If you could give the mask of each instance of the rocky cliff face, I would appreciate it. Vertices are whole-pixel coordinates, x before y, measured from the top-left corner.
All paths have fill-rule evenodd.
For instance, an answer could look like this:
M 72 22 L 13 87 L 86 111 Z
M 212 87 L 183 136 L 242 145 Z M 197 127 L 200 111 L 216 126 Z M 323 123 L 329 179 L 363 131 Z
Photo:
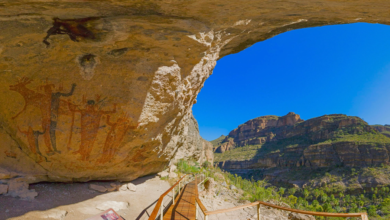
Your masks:
M 282 117 L 267 116 L 254 119 L 247 122 L 230 133 L 216 150 L 216 152 L 224 152 L 228 150 L 232 151 L 229 158 L 219 159 L 219 166 L 225 169 L 243 169 L 266 168 L 311 167 L 309 168 L 344 166 L 352 167 L 376 166 L 390 163 L 390 139 L 376 131 L 364 121 L 356 117 L 351 117 L 344 115 L 328 115 L 312 119 L 306 121 L 300 120 L 299 116 L 292 113 Z M 240 149 L 232 150 L 238 148 L 250 149 L 249 145 L 257 145 L 256 153 L 253 157 L 246 160 L 236 160 L 235 154 L 239 155 Z M 289 122 L 281 125 L 280 121 Z M 269 134 L 273 134 L 271 139 Z M 295 120 L 288 119 L 293 117 Z
M 214 150 L 216 152 L 222 153 L 233 148 L 238 147 L 249 145 L 257 145 L 262 144 L 268 141 L 271 141 L 275 138 L 274 129 L 294 125 L 299 122 L 303 121 L 300 116 L 294 113 L 290 112 L 285 116 L 281 117 L 273 116 L 265 116 L 256 118 L 248 121 L 232 131 L 225 138 Z M 283 132 L 278 132 L 278 138 L 285 138 Z
M 390 137 L 390 125 L 372 125 L 372 127 L 384 135 L 388 137 Z
M 186 129 L 190 123 L 192 105 L 196 102 L 196 97 L 220 57 L 240 51 L 255 43 L 292 29 L 332 24 L 340 24 L 357 22 L 390 23 L 388 12 L 390 2 L 385 0 L 366 0 L 346 1 L 320 0 L 315 2 L 296 0 L 279 2 L 246 0 L 240 1 L 212 0 L 183 1 L 175 0 L 151 1 L 121 1 L 117 0 L 101 1 L 77 1 L 72 0 L 44 1 L 0 0 L 0 70 L 2 74 L 0 92 L 0 137 L 2 141 L 0 157 L 1 178 L 13 176 L 23 177 L 27 182 L 52 181 L 85 181 L 97 179 L 131 180 L 137 177 L 162 171 L 185 143 Z

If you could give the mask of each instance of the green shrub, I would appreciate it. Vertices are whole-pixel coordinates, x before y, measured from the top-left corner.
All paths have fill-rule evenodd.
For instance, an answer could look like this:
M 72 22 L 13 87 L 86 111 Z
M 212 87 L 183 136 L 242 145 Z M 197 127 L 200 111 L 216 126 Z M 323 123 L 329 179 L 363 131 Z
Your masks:
M 200 169 L 197 165 L 196 167 L 197 163 L 195 163 L 195 166 L 189 164 L 188 161 L 184 160 L 180 160 L 177 165 L 178 170 L 182 173 L 188 174 L 195 173 L 199 173 L 200 171 Z

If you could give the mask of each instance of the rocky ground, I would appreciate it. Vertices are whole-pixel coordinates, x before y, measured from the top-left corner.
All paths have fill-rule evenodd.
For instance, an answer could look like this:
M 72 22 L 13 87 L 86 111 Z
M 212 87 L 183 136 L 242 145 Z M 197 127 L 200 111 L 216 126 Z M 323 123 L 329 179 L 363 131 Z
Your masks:
M 228 186 L 225 181 L 219 182 L 214 181 L 214 179 L 210 179 L 205 185 L 203 189 L 200 193 L 200 198 L 207 210 L 211 211 L 231 208 L 249 203 L 249 201 L 239 199 L 242 197 L 243 191 L 233 186 L 234 185 Z M 305 215 L 301 215 L 285 211 L 269 208 L 261 205 L 261 212 L 260 210 L 262 220 L 286 220 L 290 219 L 301 220 L 314 220 L 314 217 Z M 257 212 L 256 207 L 251 207 L 243 209 L 209 216 L 209 220 L 257 220 Z M 273 201 L 269 201 L 271 203 L 286 207 L 290 207 L 284 203 L 280 203 Z M 202 220 L 203 216 L 204 215 L 200 214 Z
M 30 186 L 30 189 L 35 189 L 38 195 L 34 200 L 30 201 L 23 200 L 9 196 L 0 195 L 0 220 L 10 219 L 15 220 L 83 220 L 95 215 L 109 208 L 114 208 L 125 220 L 140 220 L 147 219 L 154 207 L 155 202 L 163 192 L 170 188 L 170 184 L 166 181 L 160 180 L 160 177 L 150 176 L 146 176 L 130 182 L 134 184 L 136 192 L 126 188 L 129 184 L 108 181 L 104 182 L 74 183 L 40 183 Z M 115 190 L 111 192 L 101 192 L 91 189 L 91 183 L 97 188 Z

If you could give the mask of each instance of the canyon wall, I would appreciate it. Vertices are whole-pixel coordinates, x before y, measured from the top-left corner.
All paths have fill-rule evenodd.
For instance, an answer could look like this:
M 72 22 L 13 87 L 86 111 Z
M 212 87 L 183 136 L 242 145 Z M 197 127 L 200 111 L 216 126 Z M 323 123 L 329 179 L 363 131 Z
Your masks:
M 214 152 L 223 154 L 232 151 L 232 153 L 228 159 L 220 160 L 218 166 L 224 169 L 230 170 L 235 169 L 257 169 L 280 168 L 307 167 L 312 168 L 345 166 L 348 167 L 355 167 L 378 166 L 382 164 L 390 164 L 390 139 L 380 133 L 374 128 L 358 117 L 353 117 L 340 114 L 327 115 L 303 121 L 300 117 L 294 113 L 290 113 L 283 117 L 271 116 L 266 116 L 253 119 L 241 125 L 229 133 L 219 145 L 215 147 Z M 257 153 L 246 160 L 240 160 L 236 158 L 242 152 L 233 150 L 237 148 L 249 149 L 251 145 L 258 146 L 257 149 L 251 149 Z
M 255 43 L 293 29 L 325 25 L 361 22 L 388 24 L 390 20 L 388 13 L 390 2 L 385 0 L 321 0 L 317 1 L 297 0 L 276 1 L 262 0 L 247 0 L 237 1 L 216 0 L 208 1 L 202 0 L 122 1 L 116 0 L 100 1 L 46 0 L 42 1 L 0 0 L 0 70 L 1 74 L 0 101 L 0 179 L 5 183 L 13 178 L 21 178 L 27 182 L 52 181 L 127 180 L 131 180 L 141 176 L 159 172 L 173 160 L 183 157 L 181 152 L 187 152 L 185 156 L 200 159 L 210 157 L 207 153 L 198 154 L 201 148 L 208 149 L 207 143 L 192 150 L 188 145 L 192 140 L 199 144 L 199 139 L 187 136 L 192 116 L 191 108 L 196 102 L 196 96 L 211 73 L 219 58 L 243 50 Z

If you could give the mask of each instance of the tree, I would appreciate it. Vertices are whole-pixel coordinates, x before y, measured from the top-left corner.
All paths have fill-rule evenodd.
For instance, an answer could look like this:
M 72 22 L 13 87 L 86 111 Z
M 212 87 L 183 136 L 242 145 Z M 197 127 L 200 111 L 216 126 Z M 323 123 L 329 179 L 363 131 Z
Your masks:
M 315 197 L 316 200 L 320 195 L 320 191 L 317 189 L 316 188 L 313 192 L 313 196 Z
M 282 197 L 284 194 L 286 189 L 282 187 L 280 188 L 279 189 L 279 193 Z
M 305 200 L 309 195 L 310 194 L 309 191 L 307 189 L 304 189 L 303 193 Z
M 387 198 L 383 200 L 381 204 L 381 210 L 385 215 L 389 215 L 390 213 L 390 198 Z
M 296 188 L 291 188 L 289 189 L 288 190 L 288 194 L 290 195 L 294 195 L 296 191 Z
M 297 201 L 297 197 L 296 197 L 293 195 L 289 195 L 288 198 L 291 205 L 292 203 L 293 207 L 295 205 Z
M 321 197 L 321 201 L 324 203 L 328 200 L 328 196 L 325 194 L 324 193 Z

